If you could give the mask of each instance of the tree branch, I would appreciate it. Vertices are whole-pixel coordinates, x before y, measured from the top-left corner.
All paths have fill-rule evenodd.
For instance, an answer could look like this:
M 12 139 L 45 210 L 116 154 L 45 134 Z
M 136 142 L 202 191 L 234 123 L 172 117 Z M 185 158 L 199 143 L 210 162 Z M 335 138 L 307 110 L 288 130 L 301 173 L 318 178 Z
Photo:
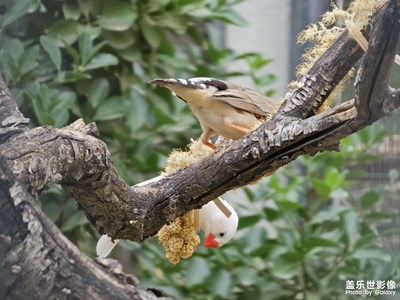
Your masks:
M 70 242 L 66 239 L 55 225 L 37 209 L 31 196 L 26 191 L 24 186 L 14 180 L 14 176 L 8 168 L 5 160 L 0 157 L 0 254 L 0 299 L 116 299 L 161 299 L 152 292 L 140 290 L 136 286 L 137 280 L 132 276 L 114 273 L 85 256 Z
M 389 87 L 389 79 L 394 60 L 399 47 L 400 37 L 400 1 L 390 1 L 382 17 L 373 29 L 372 37 L 370 40 L 368 48 L 358 72 L 356 84 L 356 95 L 355 100 L 358 114 L 357 118 L 352 125 L 356 127 L 362 124 L 368 125 L 394 109 L 397 105 L 393 105 L 395 93 Z
M 358 86 L 355 101 L 349 101 L 321 114 L 315 115 L 317 109 L 332 90 L 362 55 L 360 47 L 345 33 L 338 39 L 301 80 L 302 85 L 288 94 L 286 100 L 278 112 L 251 134 L 202 160 L 171 175 L 144 186 L 130 188 L 118 175 L 105 145 L 94 136 L 96 131 L 92 124 L 89 128 L 79 121 L 64 129 L 54 129 L 47 127 L 39 127 L 14 136 L 0 146 L 0 153 L 6 157 L 9 166 L 20 180 L 28 184 L 34 192 L 39 192 L 45 186 L 54 182 L 62 184 L 65 190 L 71 193 L 92 223 L 103 233 L 107 233 L 114 238 L 141 241 L 157 233 L 162 226 L 188 211 L 199 207 L 227 191 L 250 183 L 272 172 L 306 153 L 312 155 L 318 152 L 336 149 L 340 139 L 366 126 L 399 106 L 399 92 L 389 88 L 387 80 L 393 61 L 392 57 L 398 46 L 399 0 L 392 0 L 376 12 L 375 27 L 371 35 L 372 40 L 358 77 L 362 85 Z M 387 31 L 391 34 L 381 34 Z

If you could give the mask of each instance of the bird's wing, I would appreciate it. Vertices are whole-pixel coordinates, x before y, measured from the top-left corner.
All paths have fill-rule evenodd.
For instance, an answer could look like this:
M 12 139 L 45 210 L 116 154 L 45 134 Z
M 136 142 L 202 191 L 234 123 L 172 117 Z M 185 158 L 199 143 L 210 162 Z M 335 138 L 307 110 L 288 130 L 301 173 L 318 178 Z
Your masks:
M 244 110 L 260 116 L 268 116 L 274 113 L 279 105 L 278 103 L 273 101 L 267 97 L 256 91 L 239 85 L 234 83 L 214 78 L 204 77 L 194 77 L 196 78 L 184 79 L 176 79 L 172 78 L 168 79 L 157 79 L 150 81 L 150 83 L 162 86 L 171 89 L 171 85 L 176 86 L 181 86 L 187 88 L 201 90 L 207 90 L 207 88 L 211 86 L 216 88 L 216 91 L 213 91 L 209 97 L 209 99 L 226 103 L 238 109 Z M 183 99 L 186 103 L 186 99 L 180 98 Z
M 214 93 L 211 97 L 214 100 L 220 101 L 230 105 L 236 108 L 243 110 L 262 116 L 268 116 L 274 113 L 277 107 L 277 103 L 276 103 L 267 97 L 258 92 L 248 88 L 243 87 L 233 83 L 226 83 L 227 89 L 220 89 Z

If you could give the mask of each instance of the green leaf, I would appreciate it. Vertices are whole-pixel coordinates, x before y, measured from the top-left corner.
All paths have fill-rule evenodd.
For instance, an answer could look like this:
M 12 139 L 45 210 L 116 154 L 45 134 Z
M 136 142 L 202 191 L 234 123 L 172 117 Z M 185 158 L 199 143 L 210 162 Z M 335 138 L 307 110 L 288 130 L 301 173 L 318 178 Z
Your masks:
M 370 132 L 369 128 L 365 128 L 357 132 L 357 136 L 359 137 L 361 141 L 364 145 L 368 145 L 370 138 Z
M 42 199 L 46 201 L 40 202 L 39 201 L 40 208 L 45 212 L 46 216 L 50 217 L 53 222 L 56 223 L 59 219 L 63 210 L 63 205 L 65 202 L 65 195 L 62 191 L 60 186 L 56 185 L 51 185 L 47 190 L 42 193 L 41 198 Z
M 15 82 L 19 81 L 20 75 L 20 71 L 15 61 L 14 61 L 12 56 L 8 53 L 4 53 L 2 56 L 2 63 L 1 61 L 2 72 L 4 72 L 6 81 Z
M 87 63 L 106 43 L 105 41 L 98 43 L 97 44 L 93 46 L 91 36 L 89 32 L 85 32 L 80 36 L 79 41 L 79 47 L 81 59 L 80 60 L 82 65 L 86 65 Z
M 313 178 L 312 180 L 313 186 L 320 196 L 324 199 L 328 198 L 332 190 L 331 186 L 329 186 L 325 180 L 322 180 L 317 178 Z
M 17 0 L 19 1 L 14 1 L 12 6 L 6 9 L 1 27 L 5 27 L 13 22 L 28 12 L 28 11 L 32 5 L 31 1 L 29 0 Z
M 347 237 L 348 243 L 351 247 L 355 244 L 359 237 L 359 222 L 357 214 L 353 211 L 350 211 L 343 213 L 343 224 L 345 232 Z
M 163 13 L 160 17 L 155 20 L 157 25 L 161 28 L 165 27 L 176 31 L 183 32 L 187 28 L 190 23 L 188 21 L 188 17 L 184 15 L 182 15 Z
M 52 126 L 56 128 L 60 128 L 66 125 L 67 125 L 69 118 L 69 112 L 66 110 L 60 110 L 62 111 L 58 111 L 58 113 L 52 113 L 51 115 L 54 121 L 52 125 Z
M 295 210 L 299 208 L 300 206 L 301 205 L 297 202 L 292 201 L 288 200 L 281 200 L 276 202 L 279 208 L 286 212 Z
M 221 269 L 219 269 L 213 277 L 212 280 L 212 287 L 213 295 L 219 296 L 223 298 L 223 299 L 227 299 L 230 296 L 232 284 L 232 277 L 231 273 L 225 270 Z
M 393 218 L 393 215 L 388 213 L 380 212 L 372 212 L 366 215 L 366 217 L 371 221 L 378 221 L 389 220 Z
M 275 81 L 276 81 L 277 77 L 273 74 L 263 74 L 265 75 L 261 75 L 257 76 L 256 81 L 257 85 L 261 86 L 265 86 L 270 85 Z
M 48 31 L 47 36 L 54 39 L 56 42 L 57 46 L 62 47 L 64 47 L 64 45 L 70 45 L 75 42 L 78 38 L 78 23 L 71 19 L 67 19 L 69 20 L 61 20 L 55 23 L 50 27 Z
M 22 55 L 23 55 L 24 49 L 24 45 L 21 41 L 17 39 L 13 39 L 9 38 L 10 39 L 1 40 L 1 53 L 5 53 L 3 55 L 9 56 L 11 58 L 13 62 L 17 63 Z M 8 58 L 4 60 L 8 62 Z
M 321 211 L 314 215 L 311 221 L 311 224 L 318 224 L 330 221 L 333 222 L 339 219 L 341 213 L 344 211 L 348 210 L 348 207 L 340 206 L 330 207 L 329 209 Z
M 152 48 L 157 49 L 161 42 L 163 38 L 163 35 L 162 30 L 155 26 L 151 25 L 145 20 L 141 21 L 141 26 L 142 32 L 146 40 L 151 46 Z
M 186 59 L 176 56 L 172 57 L 168 55 L 158 54 L 157 57 L 165 66 L 164 65 L 165 68 L 170 67 L 174 70 L 176 69 L 183 70 L 194 71 L 195 69 L 193 65 L 188 63 Z
M 108 99 L 104 102 L 101 105 L 96 111 L 95 116 L 92 118 L 97 121 L 102 121 L 115 119 L 123 117 L 126 113 L 128 108 L 126 102 L 125 98 L 124 98 L 120 96 L 115 96 Z
M 269 183 L 271 187 L 272 188 L 277 192 L 281 192 L 283 191 L 283 187 L 280 181 L 278 176 L 275 174 L 269 177 Z
M 41 206 L 42 211 L 46 214 L 46 216 L 50 218 L 55 223 L 60 216 L 62 212 L 62 211 L 60 208 L 60 202 L 55 199 L 45 199 L 48 201 L 43 202 Z M 59 196 L 57 195 L 53 196 L 55 197 Z
M 40 98 L 34 97 L 35 98 L 31 98 L 31 99 L 35 113 L 36 116 L 41 126 L 42 125 L 51 125 L 53 124 L 53 120 L 49 117 L 44 107 Z
M 143 53 L 140 52 L 138 48 L 134 45 L 128 47 L 128 48 L 121 50 L 117 51 L 117 54 L 126 60 L 130 62 L 134 62 L 134 63 L 138 62 L 142 62 L 142 59 Z
M 64 83 L 67 82 L 71 82 L 83 80 L 92 78 L 91 77 L 90 75 L 79 71 L 69 71 L 67 72 L 61 72 L 59 77 L 59 81 Z
M 81 211 L 77 211 L 70 216 L 69 215 L 67 221 L 62 225 L 61 230 L 65 232 L 65 231 L 69 231 L 73 229 L 78 226 L 86 224 L 88 222 L 83 212 Z
M 239 223 L 238 228 L 241 229 L 253 226 L 255 224 L 259 221 L 261 217 L 258 215 L 252 215 L 250 216 L 241 216 L 239 220 Z
M 85 66 L 89 60 L 92 56 L 92 42 L 89 34 L 88 33 L 84 33 L 79 36 L 78 43 L 80 58 L 80 60 L 81 64 Z
M 163 125 L 167 125 L 176 123 L 176 118 L 175 120 L 171 114 L 166 110 L 168 109 L 163 109 L 162 107 L 156 106 L 154 107 L 152 107 L 152 113 L 154 116 L 157 122 L 157 124 L 159 127 L 160 129 Z
M 273 221 L 279 218 L 280 216 L 280 212 L 278 210 L 268 207 L 264 207 L 266 208 L 263 208 L 265 214 L 268 221 Z
M 213 17 L 224 22 L 225 23 L 227 23 L 240 26 L 245 26 L 247 23 L 242 17 L 233 10 L 229 9 L 228 10 L 221 12 L 213 13 Z
M 237 57 L 237 59 L 246 59 L 250 66 L 253 71 L 257 71 L 261 69 L 263 67 L 272 62 L 272 59 L 266 59 L 261 55 L 257 53 L 245 53 L 247 54 L 243 54 Z
M 34 98 L 38 97 L 39 93 L 40 86 L 38 82 L 34 81 L 27 84 L 24 90 L 24 93 L 30 98 Z
M 109 46 L 120 50 L 125 49 L 134 44 L 136 40 L 136 37 L 132 30 L 128 30 L 120 32 L 119 32 L 104 30 L 102 32 L 103 37 L 107 40 Z
M 92 13 L 95 15 L 99 12 L 95 10 L 93 6 L 95 4 L 99 5 L 103 4 L 99 1 L 96 2 L 87 0 L 79 0 L 77 1 L 81 12 L 84 14 L 87 19 L 89 18 L 89 14 Z
M 248 266 L 241 266 L 233 269 L 233 273 L 237 276 L 239 281 L 241 285 L 246 286 L 250 286 L 255 284 L 259 278 L 259 276 L 257 272 L 254 268 L 246 267 Z
M 81 34 L 85 33 L 89 35 L 92 41 L 93 41 L 99 37 L 102 31 L 101 27 L 97 26 L 80 26 L 78 32 Z M 107 43 L 106 42 L 106 41 L 102 41 L 101 44 Z
M 93 108 L 97 108 L 107 97 L 109 93 L 110 89 L 110 85 L 109 83 L 106 79 L 102 78 L 97 78 L 91 83 L 88 96 L 88 99 L 91 104 Z
M 69 119 L 69 112 L 76 100 L 76 94 L 70 91 L 61 91 L 54 102 L 55 104 L 53 108 L 51 110 L 51 115 L 54 120 L 55 121 L 53 126 L 59 128 L 66 125 Z
M 287 280 L 296 276 L 297 276 L 302 273 L 301 272 L 300 264 L 297 262 L 291 262 L 285 259 L 279 259 L 274 261 L 273 271 L 274 277 L 276 277 L 282 279 Z
M 344 174 L 339 173 L 339 171 L 337 168 L 333 168 L 333 167 L 328 169 L 325 175 L 325 180 L 328 185 L 332 188 L 335 188 L 340 186 L 344 180 Z
M 203 284 L 206 279 L 210 274 L 209 263 L 206 259 L 199 257 L 193 257 L 189 262 L 186 272 L 187 284 L 189 287 L 197 285 Z
M 19 66 L 21 74 L 25 74 L 27 73 L 37 66 L 38 62 L 37 62 L 39 54 L 39 47 L 40 46 L 36 45 L 35 46 L 27 48 L 20 58 L 19 62 Z
M 22 106 L 23 101 L 24 97 L 24 90 L 20 89 L 21 88 L 13 87 L 15 88 L 10 88 L 10 91 L 14 98 L 17 103 L 18 106 Z
M 65 19 L 69 19 L 78 20 L 81 14 L 80 8 L 78 4 L 75 2 L 65 2 L 62 8 L 64 16 Z
M 175 1 L 171 0 L 153 0 L 151 1 L 147 1 L 147 2 L 143 9 L 147 14 L 156 13 L 160 11 L 164 11 L 166 10 L 166 6 L 170 3 Z M 179 3 L 179 2 L 180 1 L 176 2 Z
M 247 187 L 245 187 L 242 189 L 244 193 L 245 193 L 247 198 L 252 202 L 256 201 L 256 197 L 255 194 L 253 190 Z
M 59 48 L 54 41 L 54 40 L 46 36 L 42 35 L 40 38 L 40 42 L 42 46 L 45 50 L 47 52 L 58 71 L 60 71 L 61 67 L 61 53 Z
M 311 237 L 313 238 L 306 239 L 304 243 L 304 246 L 309 250 L 310 250 L 316 247 L 332 247 L 336 248 L 340 245 L 336 242 L 326 239 L 318 237 Z
M 349 258 L 353 258 L 365 260 L 375 259 L 380 260 L 387 262 L 391 262 L 391 257 L 389 253 L 388 253 L 382 249 L 376 248 L 360 248 L 362 249 L 358 249 L 351 254 Z
M 335 188 L 335 189 L 331 191 L 330 196 L 329 194 L 330 199 L 333 199 L 341 202 L 346 200 L 349 199 L 349 191 L 341 188 Z
M 64 42 L 65 49 L 69 55 L 73 58 L 73 61 L 75 66 L 79 66 L 80 62 L 80 55 L 78 51 L 74 48 L 70 46 L 65 43 Z
M 260 248 L 264 246 L 267 239 L 267 234 L 266 229 L 261 225 L 263 224 L 258 224 L 246 230 L 249 230 L 247 235 L 245 237 L 245 253 L 251 253 L 258 250 Z
M 131 107 L 129 110 L 128 124 L 134 133 L 138 129 L 143 126 L 148 119 L 149 112 L 149 105 L 147 100 L 144 96 L 138 89 L 135 85 L 130 90 L 130 101 Z
M 293 263 L 302 261 L 303 257 L 303 255 L 301 252 L 293 251 L 288 251 L 279 256 L 282 260 L 283 259 L 288 262 Z
M 205 41 L 204 40 L 201 30 L 195 26 L 192 26 L 192 25 L 187 28 L 187 33 L 197 44 L 202 45 L 203 45 Z
M 85 67 L 85 70 L 89 70 L 101 68 L 109 66 L 118 64 L 118 58 L 112 54 L 104 53 L 99 53 L 93 57 Z
M 113 31 L 124 31 L 130 28 L 133 24 L 137 17 L 137 13 L 131 4 L 125 2 L 117 1 L 104 1 L 104 7 L 102 11 L 101 15 L 98 20 L 100 26 L 105 29 Z
M 361 203 L 362 207 L 365 209 L 371 208 L 373 206 L 377 203 L 378 203 L 381 198 L 382 193 L 372 190 L 371 190 L 367 192 L 362 196 Z

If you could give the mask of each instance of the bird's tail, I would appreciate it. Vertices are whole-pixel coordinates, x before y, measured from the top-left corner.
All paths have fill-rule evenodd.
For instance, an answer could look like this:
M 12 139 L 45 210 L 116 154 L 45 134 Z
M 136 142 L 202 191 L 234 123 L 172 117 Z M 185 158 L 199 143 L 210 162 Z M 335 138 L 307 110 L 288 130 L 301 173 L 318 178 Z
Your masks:
M 102 235 L 98 242 L 97 241 L 96 250 L 97 256 L 100 258 L 105 258 L 112 250 L 117 244 L 118 242 L 118 240 L 112 241 L 112 239 L 106 235 Z

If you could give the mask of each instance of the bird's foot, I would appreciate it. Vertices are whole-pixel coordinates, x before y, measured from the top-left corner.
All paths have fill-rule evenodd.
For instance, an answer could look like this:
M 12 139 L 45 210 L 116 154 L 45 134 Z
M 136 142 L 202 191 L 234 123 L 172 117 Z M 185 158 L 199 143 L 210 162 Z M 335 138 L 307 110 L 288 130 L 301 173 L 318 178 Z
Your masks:
M 218 150 L 218 147 L 214 144 L 212 143 L 208 140 L 204 140 L 202 139 L 201 141 L 204 145 L 209 147 L 214 150 Z

